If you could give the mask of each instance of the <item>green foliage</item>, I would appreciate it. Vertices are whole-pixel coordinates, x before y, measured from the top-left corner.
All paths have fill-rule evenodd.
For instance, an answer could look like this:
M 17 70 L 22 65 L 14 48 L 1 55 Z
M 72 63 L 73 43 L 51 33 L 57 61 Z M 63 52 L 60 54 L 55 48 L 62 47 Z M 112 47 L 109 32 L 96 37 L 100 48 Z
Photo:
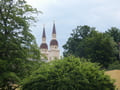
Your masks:
M 38 11 L 30 6 L 31 5 L 26 4 L 26 1 L 24 0 L 0 0 L 0 88 L 7 90 L 11 90 L 10 87 L 18 82 L 27 75 L 28 75 L 29 69 L 26 67 L 29 67 L 28 62 L 28 60 L 33 60 L 35 61 L 30 61 L 32 66 L 32 62 L 40 60 L 40 53 L 36 43 L 35 40 L 34 36 L 31 33 L 29 27 L 33 20 L 34 21 L 35 21 L 34 17 L 31 15 L 38 13 Z M 31 69 L 33 68 L 31 67 L 30 67 Z
M 81 58 L 81 59 L 79 58 L 70 57 L 59 60 L 58 60 L 47 63 L 42 66 L 37 70 L 28 78 L 23 81 L 23 83 L 22 90 L 114 90 L 115 88 L 113 84 L 113 81 L 110 80 L 109 76 L 105 75 L 103 70 L 100 70 L 100 68 L 97 64 L 89 62 L 86 61 L 88 60 Z
M 71 35 L 72 36 L 68 39 L 67 43 L 62 47 L 65 49 L 64 54 L 64 56 L 67 56 L 72 54 L 73 55 L 78 57 L 82 57 L 91 59 L 92 62 L 97 62 L 101 64 L 104 68 L 107 68 L 109 64 L 113 63 L 112 62 L 116 60 L 116 55 L 118 52 L 117 47 L 116 49 L 117 44 L 116 44 L 111 36 L 107 34 L 98 32 L 94 29 L 96 28 L 91 28 L 88 26 L 80 26 L 80 28 L 75 29 Z M 84 31 L 84 30 L 88 32 L 87 34 L 83 33 L 82 34 L 80 33 Z M 85 35 L 82 35 L 83 34 Z
M 107 32 L 106 30 L 106 33 L 113 37 L 113 38 L 116 43 L 120 42 L 120 29 L 119 29 L 115 27 L 111 27 L 110 30 L 109 28 Z
M 89 37 L 86 38 L 83 43 L 85 46 L 86 47 L 82 50 L 85 52 L 85 56 L 86 58 L 90 58 L 92 62 L 97 62 L 101 64 L 102 66 L 103 64 L 103 67 L 107 68 L 109 64 L 113 63 L 116 59 L 115 55 L 117 54 L 117 50 L 116 46 L 117 46 L 113 39 L 108 35 L 104 34 L 105 33 L 101 33 L 94 31 L 92 31 Z
M 117 46 L 116 46 L 118 50 L 120 50 L 119 46 L 120 38 L 120 29 L 119 29 L 115 27 L 110 27 L 112 28 L 108 29 L 108 31 L 104 32 L 107 34 L 111 36 L 111 38 L 112 36 L 114 40 L 117 44 Z M 119 51 L 116 56 L 118 61 L 119 59 L 120 61 L 120 56 L 119 55 L 120 51 Z
M 108 70 L 114 70 L 119 69 L 120 71 L 120 62 L 118 61 L 113 62 L 111 65 L 110 63 L 107 69 Z
M 67 43 L 62 47 L 66 50 L 63 52 L 64 56 L 72 55 L 77 56 L 79 56 L 80 51 L 79 48 L 79 43 L 83 41 L 90 33 L 92 31 L 96 29 L 92 27 L 92 28 L 86 25 L 84 26 L 77 26 L 77 28 L 73 30 L 72 34 L 71 32 L 71 37 L 69 38 L 68 39 Z M 81 44 L 82 46 L 82 43 Z

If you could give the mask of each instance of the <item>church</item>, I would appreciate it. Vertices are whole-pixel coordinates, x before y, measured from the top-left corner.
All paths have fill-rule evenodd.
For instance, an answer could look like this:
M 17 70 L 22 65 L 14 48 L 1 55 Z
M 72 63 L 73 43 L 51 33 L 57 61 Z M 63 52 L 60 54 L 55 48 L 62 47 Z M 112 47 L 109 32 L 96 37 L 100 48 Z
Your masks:
M 42 38 L 42 42 L 40 46 L 41 58 L 43 61 L 47 61 L 48 62 L 56 59 L 60 59 L 60 50 L 58 48 L 58 42 L 56 38 L 56 30 L 55 23 L 53 23 L 52 35 L 50 36 L 52 36 L 51 40 L 49 44 L 49 48 L 48 45 L 46 42 L 46 37 L 45 26 L 43 26 L 43 31 Z

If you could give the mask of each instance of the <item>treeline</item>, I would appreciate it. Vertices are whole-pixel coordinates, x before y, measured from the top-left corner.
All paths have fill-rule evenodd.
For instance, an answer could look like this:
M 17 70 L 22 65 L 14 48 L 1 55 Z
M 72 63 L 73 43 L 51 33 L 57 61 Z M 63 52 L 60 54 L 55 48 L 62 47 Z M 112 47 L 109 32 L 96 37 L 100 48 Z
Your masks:
M 68 39 L 68 40 L 64 46 L 63 47 L 65 51 L 63 53 L 65 57 L 70 55 L 74 55 L 74 56 L 88 59 L 92 62 L 96 62 L 100 64 L 103 67 L 101 68 L 110 69 L 120 69 L 120 58 L 119 54 L 120 50 L 118 49 L 120 49 L 119 45 L 120 39 L 120 29 L 115 27 L 111 27 L 111 28 L 104 32 L 100 32 L 93 27 L 92 27 L 85 25 L 83 26 L 77 26 L 77 28 L 75 28 L 71 34 L 71 35 Z

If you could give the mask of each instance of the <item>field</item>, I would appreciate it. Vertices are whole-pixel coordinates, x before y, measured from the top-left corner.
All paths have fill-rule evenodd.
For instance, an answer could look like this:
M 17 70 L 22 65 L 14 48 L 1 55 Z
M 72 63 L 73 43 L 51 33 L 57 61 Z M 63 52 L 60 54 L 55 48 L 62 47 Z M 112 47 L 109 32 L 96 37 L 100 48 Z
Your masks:
M 115 84 L 117 88 L 119 88 L 118 90 L 120 90 L 120 74 L 120 70 L 110 70 L 112 71 L 107 71 L 106 73 L 108 76 L 109 74 L 111 78 L 115 80 Z

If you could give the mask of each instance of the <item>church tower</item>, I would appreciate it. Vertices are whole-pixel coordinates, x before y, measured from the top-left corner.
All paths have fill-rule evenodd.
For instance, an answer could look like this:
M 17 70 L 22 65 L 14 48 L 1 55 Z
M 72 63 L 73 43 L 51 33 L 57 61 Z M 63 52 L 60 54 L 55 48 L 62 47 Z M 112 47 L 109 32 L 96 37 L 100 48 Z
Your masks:
M 49 52 L 48 61 L 54 60 L 55 59 L 59 59 L 60 58 L 59 53 L 60 55 L 60 52 L 58 48 L 58 42 L 56 38 L 56 30 L 55 23 L 53 23 L 52 37 L 52 40 L 50 42 L 50 48 Z
M 48 60 L 48 46 L 46 42 L 46 35 L 45 30 L 45 26 L 43 26 L 43 31 L 42 38 L 42 42 L 40 46 L 41 55 L 41 59 L 44 60 Z

